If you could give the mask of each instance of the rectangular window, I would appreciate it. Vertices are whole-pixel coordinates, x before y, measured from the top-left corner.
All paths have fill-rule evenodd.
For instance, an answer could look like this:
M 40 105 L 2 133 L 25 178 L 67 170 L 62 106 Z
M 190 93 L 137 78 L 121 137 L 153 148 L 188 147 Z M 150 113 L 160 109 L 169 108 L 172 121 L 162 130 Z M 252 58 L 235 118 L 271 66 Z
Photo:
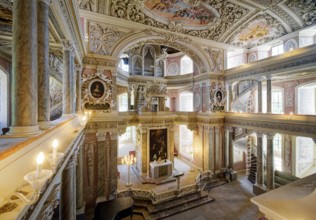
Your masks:
M 271 51 L 272 49 L 272 56 L 274 56 L 282 54 L 284 52 L 283 49 L 283 44 L 282 44 L 272 47 Z
M 128 109 L 128 100 L 127 93 L 125 94 L 123 94 L 119 96 L 119 110 L 120 112 L 127 111 Z
M 276 90 L 273 90 L 272 93 L 272 113 L 282 114 L 283 112 L 283 101 L 282 90 L 280 89 Z

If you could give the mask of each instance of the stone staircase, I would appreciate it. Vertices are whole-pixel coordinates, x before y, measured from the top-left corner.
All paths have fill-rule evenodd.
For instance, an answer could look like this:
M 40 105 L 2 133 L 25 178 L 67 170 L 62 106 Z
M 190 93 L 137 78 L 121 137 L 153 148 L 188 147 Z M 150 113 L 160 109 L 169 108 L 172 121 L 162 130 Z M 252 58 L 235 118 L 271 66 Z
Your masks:
M 299 178 L 291 174 L 282 172 L 277 170 L 275 170 L 275 188 L 279 188 L 278 187 L 286 185 L 294 181 L 299 179 Z
M 256 178 L 257 166 L 257 157 L 253 154 L 251 154 L 251 163 L 249 171 L 248 177 L 247 177 L 249 181 L 253 184 L 257 183 L 256 182 Z
M 151 220 L 162 219 L 198 206 L 214 201 L 214 198 L 210 197 L 208 193 L 204 191 L 200 191 L 184 196 L 157 204 L 153 204 L 151 201 L 145 200 L 134 200 L 134 208 L 133 213 L 137 215 L 142 215 L 145 220 Z

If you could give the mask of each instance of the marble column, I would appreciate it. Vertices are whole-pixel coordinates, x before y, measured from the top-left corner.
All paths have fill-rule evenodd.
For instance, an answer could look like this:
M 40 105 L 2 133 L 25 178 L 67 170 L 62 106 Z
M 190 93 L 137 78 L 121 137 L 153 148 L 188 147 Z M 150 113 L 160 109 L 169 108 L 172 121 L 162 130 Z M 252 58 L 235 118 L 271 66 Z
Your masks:
M 12 52 L 12 97 L 11 106 L 12 112 L 11 117 L 12 125 L 10 129 L 9 135 L 16 136 L 27 136 L 34 135 L 40 132 L 38 125 L 38 85 L 37 62 L 37 10 L 38 0 L 30 0 L 26 1 L 13 1 L 13 26 L 12 41 L 13 45 Z
M 49 13 L 49 4 L 51 4 L 51 0 L 42 0 L 38 2 L 38 20 L 38 57 L 38 123 L 41 129 L 45 130 L 51 126 L 50 119 L 50 103 L 49 82 L 49 31 L 48 27 L 49 27 L 48 21 Z
M 233 146 L 233 128 L 228 128 L 228 168 L 233 168 L 234 163 L 233 152 L 234 154 L 233 149 L 234 151 Z
M 77 160 L 76 173 L 76 214 L 83 214 L 84 212 L 84 207 L 83 188 L 83 159 L 84 155 L 83 148 L 83 141 L 79 146 L 79 151 Z
M 274 134 L 272 133 L 268 133 L 266 134 L 267 138 L 267 154 L 266 158 L 267 162 L 266 163 L 266 187 L 270 190 L 274 189 L 274 161 L 273 144 L 273 140 Z
M 257 185 L 263 185 L 264 183 L 263 174 L 264 174 L 263 157 L 263 141 L 262 136 L 263 136 L 261 132 L 257 132 L 257 176 L 256 174 L 257 182 L 256 180 Z
M 272 94 L 271 79 L 267 79 L 267 113 L 271 113 L 272 111 Z
M 262 113 L 262 81 L 260 80 L 258 80 L 258 88 L 257 86 L 258 90 L 258 97 L 257 95 L 258 103 L 258 113 Z
M 63 115 L 73 114 L 74 110 L 74 105 L 73 101 L 74 99 L 73 89 L 74 85 L 73 64 L 74 55 L 73 57 L 73 47 L 70 41 L 66 40 L 63 40 L 64 53 L 63 56 L 64 71 L 63 80 Z
M 61 184 L 60 206 L 60 214 L 61 220 L 75 220 L 76 218 L 76 174 L 75 170 L 76 158 L 76 153 L 74 153 L 74 154 L 69 160 L 67 164 L 62 173 Z
M 81 85 L 82 69 L 83 69 L 82 66 L 77 64 L 75 67 L 76 69 L 76 75 L 77 73 L 76 78 L 77 78 L 76 81 L 76 113 L 80 114 L 82 113 L 81 102 Z

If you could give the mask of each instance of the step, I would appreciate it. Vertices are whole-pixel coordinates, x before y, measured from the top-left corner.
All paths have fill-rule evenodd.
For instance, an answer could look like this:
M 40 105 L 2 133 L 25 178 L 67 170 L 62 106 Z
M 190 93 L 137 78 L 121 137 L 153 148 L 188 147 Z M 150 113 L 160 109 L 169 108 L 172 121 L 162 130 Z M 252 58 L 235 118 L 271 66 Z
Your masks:
M 206 197 L 203 198 L 198 200 L 196 200 L 189 202 L 186 203 L 181 206 L 179 206 L 176 208 L 166 210 L 162 212 L 158 212 L 154 214 L 152 214 L 145 218 L 147 220 L 156 220 L 165 218 L 181 212 L 197 207 L 210 202 L 214 201 L 214 198 Z
M 155 205 L 149 206 L 148 209 L 149 213 L 154 213 L 166 210 L 175 208 L 184 204 L 194 201 L 199 200 L 203 198 L 208 197 L 208 193 L 202 191 L 201 193 L 197 193 L 189 195 L 175 199 L 170 201 Z

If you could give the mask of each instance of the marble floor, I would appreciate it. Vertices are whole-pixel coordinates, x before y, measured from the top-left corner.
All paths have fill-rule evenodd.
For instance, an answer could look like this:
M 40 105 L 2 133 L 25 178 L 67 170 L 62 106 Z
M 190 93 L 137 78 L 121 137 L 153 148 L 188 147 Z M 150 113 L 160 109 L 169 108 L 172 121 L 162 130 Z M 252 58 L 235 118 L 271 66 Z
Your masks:
M 252 185 L 246 178 L 245 173 L 238 173 L 238 180 L 210 189 L 209 193 L 216 201 L 189 210 L 164 219 L 168 220 L 221 220 L 257 220 L 262 218 L 263 216 L 255 205 L 250 202 L 250 198 L 254 196 L 252 192 Z M 133 188 L 141 189 L 152 190 L 158 193 L 162 191 L 169 190 L 176 187 L 176 183 L 173 182 L 160 185 L 150 184 L 141 184 L 134 172 L 131 170 L 131 179 L 133 183 Z M 181 186 L 193 183 L 199 172 L 196 170 L 190 173 L 190 167 L 183 161 L 175 157 L 175 169 L 185 173 L 181 181 Z M 127 167 L 123 165 L 119 165 L 119 169 L 121 176 L 118 182 L 118 190 L 124 190 L 128 188 L 124 184 L 127 180 Z M 143 216 L 134 215 L 132 220 L 143 220 Z M 124 220 L 129 220 L 132 218 L 125 218 Z

